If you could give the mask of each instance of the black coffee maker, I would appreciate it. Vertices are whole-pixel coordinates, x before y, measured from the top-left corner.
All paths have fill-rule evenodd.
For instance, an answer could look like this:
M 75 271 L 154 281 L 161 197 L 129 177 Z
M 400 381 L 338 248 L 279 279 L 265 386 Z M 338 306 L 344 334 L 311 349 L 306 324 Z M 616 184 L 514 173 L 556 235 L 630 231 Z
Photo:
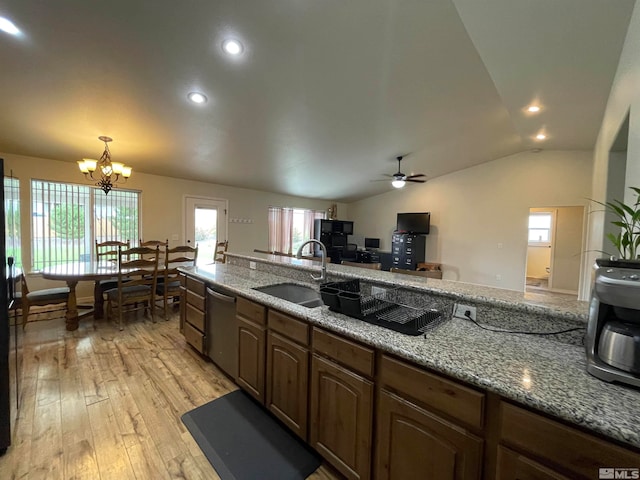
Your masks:
M 640 262 L 617 262 L 601 261 L 597 265 L 591 299 L 586 339 L 587 371 L 593 375 L 608 382 L 618 382 L 640 387 Z

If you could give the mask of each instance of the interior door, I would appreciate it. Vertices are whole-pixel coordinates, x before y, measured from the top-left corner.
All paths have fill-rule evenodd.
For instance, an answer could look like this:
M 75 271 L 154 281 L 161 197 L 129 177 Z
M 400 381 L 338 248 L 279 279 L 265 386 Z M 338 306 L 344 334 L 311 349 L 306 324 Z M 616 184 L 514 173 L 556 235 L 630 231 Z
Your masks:
M 218 199 L 199 197 L 185 196 L 185 239 L 187 244 L 192 245 L 198 244 L 198 255 L 197 264 L 201 265 L 213 263 L 216 242 L 227 240 L 227 221 L 228 201 L 223 199 Z

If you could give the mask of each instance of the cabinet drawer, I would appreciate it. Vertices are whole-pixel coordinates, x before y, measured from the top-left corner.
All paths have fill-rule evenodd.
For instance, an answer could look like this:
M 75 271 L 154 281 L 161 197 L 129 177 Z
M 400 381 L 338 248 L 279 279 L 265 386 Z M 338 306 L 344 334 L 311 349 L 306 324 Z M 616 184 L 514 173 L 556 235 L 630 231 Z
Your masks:
M 309 345 L 309 326 L 304 322 L 277 311 L 269 310 L 268 317 L 268 327 L 273 330 L 278 332 L 283 335 L 304 345 Z
M 186 288 L 186 275 L 183 273 L 179 273 L 179 277 L 180 285 L 185 288 Z
M 346 339 L 314 327 L 313 330 L 313 347 L 316 352 L 323 354 L 356 371 L 370 377 L 373 377 L 374 369 L 374 350 Z
M 601 467 L 636 468 L 640 465 L 640 454 L 615 445 L 553 420 L 503 401 L 500 406 L 500 433 L 501 443 L 511 446 L 515 450 L 521 451 L 528 456 L 553 466 L 587 478 L 593 478 L 594 473 Z
M 383 355 L 381 359 L 380 372 L 380 381 L 382 385 L 390 387 L 422 403 L 439 411 L 460 422 L 479 429 L 483 427 L 483 415 L 485 399 L 485 394 L 403 362 Z
M 200 310 L 204 311 L 205 307 L 205 297 L 197 294 L 190 290 L 186 290 L 186 302 L 191 305 Z
M 205 331 L 205 316 L 204 312 L 196 308 L 189 304 L 186 304 L 185 312 L 186 316 L 186 322 L 203 332 Z
M 207 353 L 204 351 L 205 347 L 204 334 L 196 329 L 189 323 L 184 323 L 184 332 L 185 340 L 191 345 L 198 351 L 203 354 Z
M 249 320 L 262 325 L 266 325 L 266 307 L 242 297 L 237 297 L 236 311 L 237 315 L 241 316 Z
M 205 296 L 205 283 L 201 281 L 191 277 L 186 277 L 186 288 L 191 291 L 203 297 Z

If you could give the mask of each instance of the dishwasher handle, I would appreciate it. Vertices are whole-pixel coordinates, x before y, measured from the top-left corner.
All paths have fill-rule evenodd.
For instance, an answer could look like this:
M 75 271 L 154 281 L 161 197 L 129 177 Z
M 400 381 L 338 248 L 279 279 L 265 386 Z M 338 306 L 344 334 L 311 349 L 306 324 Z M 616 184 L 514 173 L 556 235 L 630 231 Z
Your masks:
M 223 301 L 229 303 L 235 303 L 236 301 L 236 297 L 229 296 L 215 291 L 209 288 L 207 288 L 207 294 L 211 296 L 217 300 Z

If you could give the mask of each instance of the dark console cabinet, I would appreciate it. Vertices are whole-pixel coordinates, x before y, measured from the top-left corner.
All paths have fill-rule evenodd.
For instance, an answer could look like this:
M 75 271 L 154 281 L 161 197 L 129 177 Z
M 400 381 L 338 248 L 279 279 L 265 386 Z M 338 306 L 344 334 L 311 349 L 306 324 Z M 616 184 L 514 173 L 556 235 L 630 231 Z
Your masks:
M 393 267 L 410 270 L 417 270 L 417 264 L 425 261 L 425 251 L 426 241 L 425 236 L 413 234 L 406 234 L 394 233 L 392 237 L 392 261 Z
M 347 246 L 348 240 L 348 235 L 353 234 L 353 221 L 351 221 L 315 219 L 314 224 L 314 238 L 324 244 L 328 255 L 332 263 L 340 263 L 348 250 Z M 314 253 L 315 256 L 320 256 L 320 249 L 316 247 Z M 355 249 L 353 252 L 353 260 L 355 260 Z

